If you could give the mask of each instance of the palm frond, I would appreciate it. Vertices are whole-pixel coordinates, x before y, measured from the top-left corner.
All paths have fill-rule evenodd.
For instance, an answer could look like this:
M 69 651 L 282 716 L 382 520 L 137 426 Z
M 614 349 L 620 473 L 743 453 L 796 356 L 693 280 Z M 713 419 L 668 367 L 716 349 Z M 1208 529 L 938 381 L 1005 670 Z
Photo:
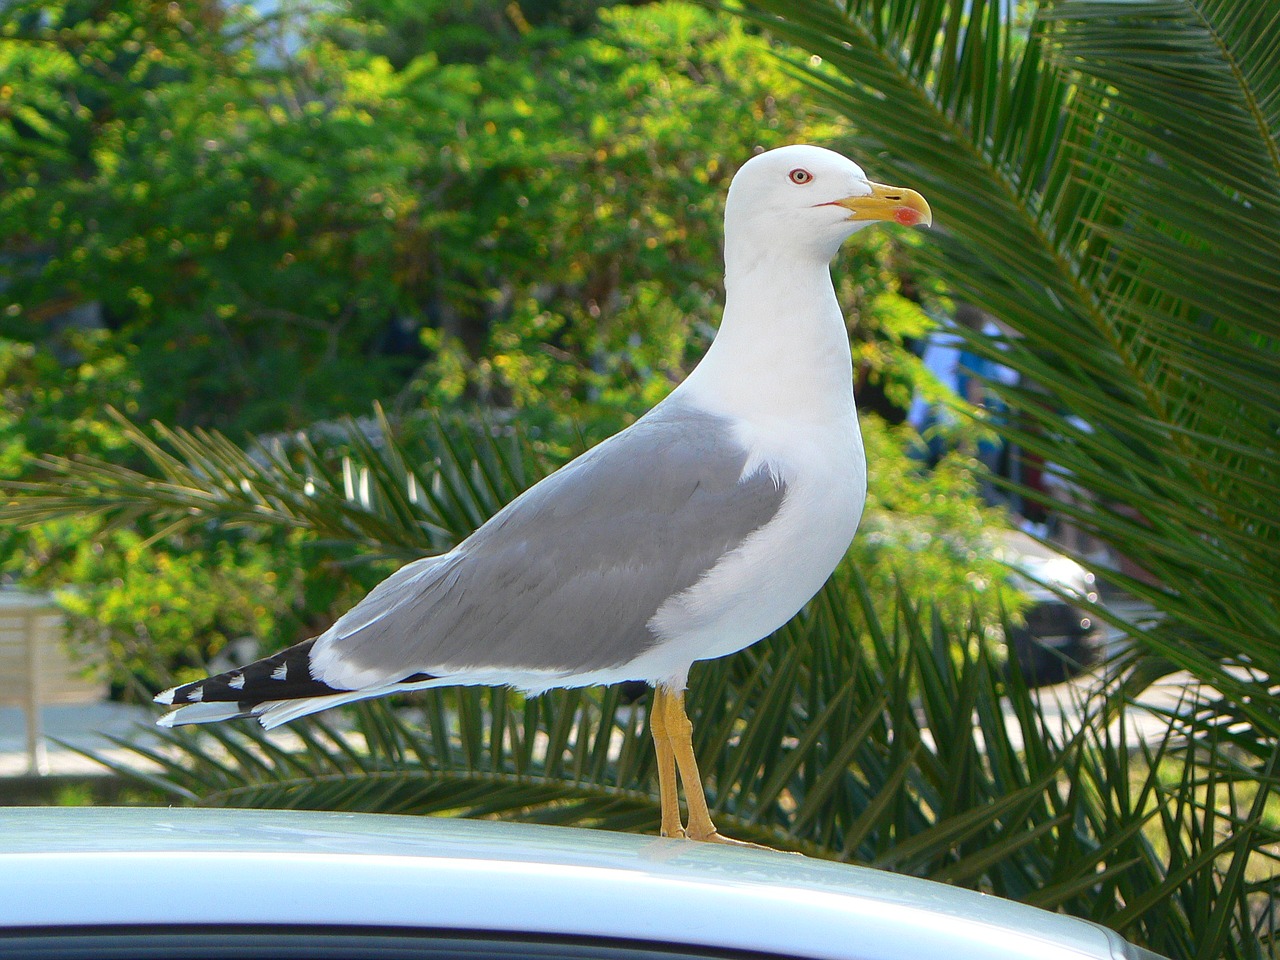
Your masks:
M 1016 331 L 1013 337 L 970 338 L 971 349 L 1019 372 L 1035 389 L 1005 391 L 1013 414 L 989 425 L 1044 459 L 1065 481 L 1093 495 L 1068 508 L 1074 520 L 1147 573 L 1118 580 L 1167 614 L 1164 625 L 1133 635 L 1164 657 L 1225 689 L 1240 690 L 1224 664 L 1274 665 L 1280 655 L 1280 524 L 1274 506 L 1280 496 L 1275 440 L 1280 420 L 1280 335 L 1273 306 L 1280 301 L 1280 158 L 1275 135 L 1280 117 L 1280 17 L 1272 0 L 1134 0 L 1125 3 L 1045 0 L 1025 31 L 1016 29 L 1003 4 L 954 0 L 847 0 L 750 0 L 741 14 L 823 60 L 818 66 L 797 57 L 793 66 L 820 99 L 846 116 L 858 131 L 855 152 L 882 179 L 893 178 L 922 190 L 933 204 L 938 227 L 921 252 L 959 296 L 983 307 Z M 1260 759 L 1280 738 L 1280 711 L 1257 711 Z
M 1187 956 L 1204 935 L 1226 943 L 1226 956 L 1260 897 L 1231 870 L 1277 838 L 1263 826 L 1268 783 L 1242 808 L 1234 784 L 1197 764 L 1174 727 L 1151 749 L 1129 740 L 1123 703 L 1096 701 L 1078 730 L 1064 732 L 1047 716 L 1035 693 L 986 652 L 972 631 L 957 633 L 902 598 L 895 622 L 881 622 L 864 583 L 858 577 L 831 583 L 799 618 L 769 639 L 729 659 L 698 665 L 689 692 L 698 752 L 717 824 L 732 835 L 821 857 L 857 861 L 997 893 L 1099 920 L 1173 956 Z M 618 689 L 553 692 L 531 699 L 500 689 L 457 688 L 427 692 L 398 703 L 374 702 L 267 733 L 252 725 L 162 731 L 158 745 L 130 747 L 159 771 L 138 774 L 136 764 L 98 758 L 186 803 L 489 817 L 655 833 L 660 819 L 646 705 L 625 703 Z M 1198 914 L 1206 889 L 1227 903 L 1205 928 Z M 1235 818 L 1225 839 L 1204 811 Z M 1170 763 L 1180 765 L 1182 780 L 1166 783 Z M 854 620 L 869 624 L 865 638 L 849 632 Z M 1145 761 L 1136 780 L 1131 758 L 1136 750 Z
M 369 422 L 346 420 L 323 429 L 320 440 L 304 433 L 239 446 L 217 431 L 174 428 L 152 423 L 155 436 L 113 411 L 124 438 L 147 462 L 143 469 L 90 458 L 40 457 L 32 464 L 42 479 L 5 484 L 9 501 L 0 505 L 0 520 L 27 525 L 70 517 L 97 516 L 109 526 L 128 526 L 144 518 L 162 524 L 161 536 L 215 521 L 227 527 L 243 526 L 305 530 L 325 542 L 359 547 L 368 556 L 416 557 L 449 549 L 547 470 L 547 462 L 519 431 L 459 416 L 433 418 L 418 424 L 405 440 L 380 412 Z

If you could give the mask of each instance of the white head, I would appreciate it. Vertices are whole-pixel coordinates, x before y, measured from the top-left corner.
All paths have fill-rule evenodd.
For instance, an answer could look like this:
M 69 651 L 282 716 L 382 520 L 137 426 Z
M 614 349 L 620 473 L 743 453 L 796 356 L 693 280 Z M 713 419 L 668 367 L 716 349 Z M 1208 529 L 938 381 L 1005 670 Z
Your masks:
M 908 225 L 932 223 L 928 203 L 915 191 L 870 182 L 859 166 L 836 152 L 812 145 L 792 145 L 764 152 L 748 160 L 735 175 L 728 193 L 725 215 L 726 261 L 759 259 L 765 249 L 784 250 L 789 254 L 829 262 L 849 235 L 873 222 L 889 220 Z

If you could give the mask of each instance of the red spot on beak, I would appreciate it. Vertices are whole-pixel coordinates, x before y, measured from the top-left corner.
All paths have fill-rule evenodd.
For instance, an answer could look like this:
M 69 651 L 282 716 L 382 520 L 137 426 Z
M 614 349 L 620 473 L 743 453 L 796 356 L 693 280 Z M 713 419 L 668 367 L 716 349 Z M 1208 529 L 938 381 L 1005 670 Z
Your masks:
M 921 214 L 915 210 L 907 207 L 899 207 L 893 214 L 894 219 L 897 223 L 908 226 L 913 226 L 920 222 L 922 218 Z

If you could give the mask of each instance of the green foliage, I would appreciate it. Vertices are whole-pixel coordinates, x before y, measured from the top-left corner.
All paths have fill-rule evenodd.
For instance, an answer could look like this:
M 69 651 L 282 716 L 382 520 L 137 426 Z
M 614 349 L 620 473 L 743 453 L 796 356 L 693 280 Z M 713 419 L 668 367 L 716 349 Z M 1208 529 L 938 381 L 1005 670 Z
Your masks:
M 1260 763 L 1280 740 L 1280 712 L 1272 695 L 1280 653 L 1280 536 L 1275 432 L 1280 419 L 1280 346 L 1273 310 L 1280 284 L 1280 113 L 1280 69 L 1268 52 L 1280 41 L 1280 23 L 1269 0 L 1105 3 L 1053 0 L 1040 5 L 1025 35 L 994 4 L 939 0 L 849 2 L 843 11 L 820 0 L 781 3 L 753 0 L 744 15 L 822 58 L 821 67 L 796 57 L 795 67 L 817 97 L 855 122 L 861 150 L 884 151 L 886 170 L 929 196 L 939 225 L 938 242 L 919 253 L 962 297 L 991 311 L 1017 333 L 1015 337 L 973 339 L 972 348 L 1023 373 L 1026 387 L 1003 391 L 1014 412 L 1008 425 L 993 425 L 1091 496 L 1062 511 L 1145 573 L 1112 578 L 1166 614 L 1160 626 L 1134 634 L 1142 648 L 1216 686 L 1248 719 Z
M 129 2 L 91 11 L 74 4 L 9 5 L 0 34 L 0 79 L 10 109 L 0 115 L 9 161 L 0 170 L 0 284 L 7 298 L 2 324 L 22 362 L 0 364 L 7 405 L 0 440 L 5 476 L 31 478 L 25 454 L 87 454 L 126 464 L 134 456 L 104 406 L 176 424 L 220 425 L 232 435 L 303 426 L 383 400 L 400 411 L 481 401 L 513 407 L 554 439 L 558 459 L 578 450 L 575 430 L 599 438 L 666 394 L 704 348 L 718 319 L 721 199 L 732 170 L 758 146 L 832 137 L 837 128 L 804 105 L 800 85 L 767 56 L 768 43 L 729 18 L 677 3 L 587 12 L 573 4 L 550 4 L 522 25 L 504 5 L 390 6 L 361 23 L 342 8 L 267 17 L 210 3 L 165 7 Z M 244 578 L 266 561 L 245 541 L 210 551 L 201 537 L 167 537 L 138 507 L 117 518 L 170 558 L 147 578 L 118 578 L 136 543 L 114 533 L 93 563 L 74 543 L 90 534 L 83 518 L 41 533 L 0 532 L 0 570 L 45 587 L 77 579 L 116 652 L 133 651 L 142 635 L 167 657 L 191 644 L 193 661 L 217 650 L 234 630 L 205 615 L 194 633 L 162 618 L 135 620 L 155 600 L 148 583 L 179 593 L 178 577 L 199 556 L 217 568 L 199 589 L 226 589 L 225 609 L 239 608 Z M 924 315 L 895 291 L 908 251 L 879 236 L 859 245 L 840 268 L 864 382 L 884 368 L 900 393 L 914 373 L 894 342 L 919 331 Z M 304 619 L 330 615 L 311 583 L 297 602 L 263 587 L 274 639 Z M 131 652 L 111 669 L 158 682 L 155 666 Z M 449 30 L 482 24 L 480 48 L 457 48 Z M 78 333 L 67 309 L 105 327 Z M 311 567 L 329 554 L 307 547 Z
M 892 622 L 881 621 L 864 582 L 855 578 L 830 583 L 805 612 L 773 637 L 730 658 L 697 666 L 691 678 L 695 739 L 717 824 L 727 833 L 820 857 L 856 861 L 1012 897 L 1109 924 L 1134 940 L 1172 956 L 1249 956 L 1249 941 L 1273 933 L 1264 909 L 1261 929 L 1254 923 L 1270 889 L 1239 882 L 1239 873 L 1257 850 L 1278 839 L 1275 822 L 1263 822 L 1271 780 L 1243 804 L 1233 783 L 1199 767 L 1172 731 L 1152 748 L 1127 739 L 1123 702 L 1110 703 L 1120 724 L 1108 726 L 1107 711 L 1093 710 L 1079 734 L 1061 734 L 1014 672 L 1010 679 L 967 630 L 951 631 L 903 600 Z M 128 747 L 160 772 L 104 759 L 123 774 L 186 802 L 214 805 L 473 816 L 654 832 L 660 819 L 646 710 L 622 702 L 617 689 L 557 691 L 530 700 L 501 689 L 455 688 L 417 694 L 395 709 L 382 701 L 362 705 L 348 716 L 321 715 L 269 734 L 252 724 L 165 730 L 158 745 Z M 866 625 L 868 642 L 850 630 L 850 607 Z
M 488 340 L 477 349 L 467 316 L 456 318 L 457 336 L 449 340 L 448 324 L 433 342 L 442 355 L 427 367 L 417 386 L 436 404 L 455 401 L 464 393 L 522 407 L 537 405 L 582 415 L 584 399 L 633 411 L 663 396 L 702 352 L 718 319 L 721 203 L 731 172 L 754 148 L 831 134 L 798 99 L 798 85 L 769 64 L 762 41 L 694 6 L 665 4 L 604 11 L 601 34 L 544 53 L 532 78 L 525 64 L 491 60 L 484 71 L 486 88 L 500 95 L 483 100 L 475 135 L 457 147 L 468 166 L 491 171 L 486 181 L 461 185 L 472 208 L 477 196 L 497 210 L 492 223 L 459 223 L 458 241 L 479 246 L 476 264 L 464 265 L 472 315 L 503 311 L 488 322 Z
M 133 672 L 154 690 L 170 682 L 164 663 L 183 671 L 218 653 L 226 641 L 242 634 L 256 635 L 272 648 L 308 635 L 298 618 L 335 616 L 396 563 L 449 549 L 538 478 L 623 424 L 603 416 L 582 433 L 563 420 L 508 428 L 488 417 L 438 417 L 393 424 L 381 417 L 243 449 L 214 432 L 158 428 L 158 439 L 117 415 L 115 429 L 147 466 L 136 470 L 104 459 L 45 456 L 34 462 L 39 479 L 10 482 L 13 498 L 0 516 L 33 530 L 31 556 L 50 556 L 58 543 L 67 554 L 57 572 L 84 587 L 69 600 L 71 611 L 108 638 L 112 670 L 120 679 Z M 846 577 L 855 569 L 879 588 L 881 616 L 890 613 L 895 582 L 929 593 L 949 623 L 962 624 L 975 614 L 988 625 L 1017 604 L 986 534 L 997 518 L 976 500 L 967 467 L 957 455 L 932 472 L 920 471 L 910 456 L 910 434 L 871 417 L 863 421 L 869 457 L 882 466 L 871 479 L 865 523 L 870 533 L 857 542 L 845 565 Z M 154 530 L 148 543 L 132 531 Z M 159 540 L 166 549 L 147 551 Z
M 158 690 L 178 671 L 193 672 L 230 640 L 248 634 L 279 645 L 297 629 L 296 607 L 301 599 L 299 570 L 306 567 L 295 545 L 283 537 L 267 542 L 241 537 L 168 538 L 164 550 L 153 550 L 146 520 L 105 530 L 82 510 L 71 510 L 51 524 L 23 528 L 9 523 L 0 528 L 0 571 L 31 586 L 58 590 L 79 655 L 101 668 L 116 689 L 127 694 L 137 683 Z M 136 406 L 137 386 L 123 357 L 104 347 L 101 331 L 81 331 L 68 339 L 77 352 L 61 360 L 34 345 L 0 339 L 0 479 L 29 475 L 31 457 L 46 451 L 117 459 L 128 455 L 130 440 L 119 422 L 101 415 L 106 405 Z M 312 593 L 324 594 L 318 570 L 304 578 Z
M 892 344 L 919 332 L 922 313 L 898 294 L 899 274 L 934 274 L 1019 334 L 972 347 L 1024 372 L 1040 389 L 1005 392 L 1015 414 L 1001 429 L 1095 496 L 1068 512 L 1147 573 L 1119 580 L 1166 615 L 1139 640 L 1136 661 L 1077 736 L 1060 737 L 1015 679 L 1005 684 L 953 587 L 998 577 L 980 562 L 982 513 L 964 493 L 962 457 L 928 478 L 910 470 L 904 436 L 867 421 L 878 470 L 858 561 L 775 639 L 695 674 L 691 699 L 714 801 L 729 832 L 979 887 L 1098 919 L 1173 957 L 1249 956 L 1274 947 L 1275 818 L 1267 819 L 1280 733 L 1274 694 L 1280 619 L 1275 327 L 1280 235 L 1276 21 L 1270 0 L 1047 0 L 1020 26 L 983 0 L 753 0 L 743 18 L 805 49 L 780 68 L 767 38 L 721 17 L 674 3 L 607 11 L 595 27 L 564 6 L 531 24 L 484 2 L 448 11 L 468 41 L 411 42 L 416 11 L 393 5 L 379 28 L 328 16 L 279 25 L 213 4 L 120 4 L 83 18 L 75 5 L 9 5 L 0 42 L 0 228 L 6 396 L 21 405 L 1 426 L 8 470 L 22 451 L 49 454 L 17 484 L 5 514 L 10 521 L 98 524 L 126 550 L 157 534 L 171 551 L 120 594 L 92 594 L 125 633 L 157 603 L 185 603 L 175 585 L 202 557 L 203 588 L 242 597 L 254 572 L 278 571 L 255 546 L 301 551 L 331 591 L 355 591 L 384 568 L 321 566 L 322 558 L 401 558 L 448 547 L 543 470 L 581 447 L 568 422 L 594 437 L 662 394 L 704 343 L 716 315 L 719 199 L 730 170 L 756 145 L 847 136 L 878 178 L 913 185 L 931 199 L 939 227 L 921 247 L 860 242 L 840 267 L 862 386 L 900 392 L 919 372 Z M 504 692 L 454 691 L 415 700 L 429 737 L 383 705 L 361 709 L 354 733 L 328 720 L 298 727 L 300 750 L 237 731 L 173 734 L 158 785 L 187 799 L 509 816 L 651 829 L 656 811 L 643 717 L 612 693 L 557 693 L 527 703 Z M 381 395 L 411 405 L 471 398 L 518 406 L 535 435 L 441 418 L 401 442 L 386 425 L 245 451 L 214 432 L 172 429 L 151 434 L 85 413 L 99 398 L 173 422 L 276 429 L 354 409 Z M 1173 663 L 1216 686 L 1150 750 L 1112 732 L 1127 695 Z M 244 625 L 283 639 L 287 617 L 328 607 L 288 577 L 256 602 L 195 609 L 201 654 Z M 42 326 L 71 304 L 102 302 L 111 333 L 55 372 Z M 895 595 L 891 573 L 939 601 L 937 616 Z M 271 61 L 259 40 L 278 27 L 301 42 Z M 18 418 L 47 409 L 48 447 Z M 849 128 L 805 107 L 811 95 L 848 118 Z M 101 577 L 133 572 L 71 552 Z M 388 330 L 410 334 L 403 353 L 383 347 Z
M 977 618 L 955 623 L 920 610 L 899 593 L 886 605 L 854 567 L 842 571 L 798 618 L 770 638 L 729 659 L 696 666 L 690 692 L 699 752 L 721 827 L 734 834 L 821 856 L 856 860 L 1019 898 L 1096 919 L 1174 956 L 1193 956 L 1201 943 L 1226 956 L 1246 956 L 1256 922 L 1274 922 L 1265 905 L 1274 881 L 1255 875 L 1277 839 L 1276 823 L 1264 817 L 1274 777 L 1261 777 L 1248 800 L 1236 781 L 1247 755 L 1209 720 L 1189 725 L 1185 741 L 1174 724 L 1154 749 L 1125 739 L 1123 687 L 1092 706 L 1079 733 L 1062 734 L 1018 678 L 995 659 Z M 651 831 L 657 818 L 652 752 L 642 710 L 622 704 L 619 690 L 567 691 L 528 700 L 504 690 L 457 689 L 356 709 L 354 730 L 333 714 L 269 735 L 251 726 L 165 732 L 162 748 L 134 748 L 161 767 L 158 775 L 118 769 L 178 798 L 208 803 L 501 817 Z M 530 438 L 491 422 L 436 420 L 400 436 L 386 424 L 346 424 L 320 448 L 305 439 L 244 451 L 214 433 L 161 429 L 159 441 L 124 421 L 120 429 L 149 463 L 141 472 L 103 461 L 43 459 L 47 479 L 21 485 L 5 513 L 10 520 L 48 522 L 78 511 L 122 525 L 144 515 L 184 536 L 216 523 L 230 529 L 290 529 L 381 557 L 411 556 L 448 546 L 561 456 L 561 437 Z M 890 450 L 889 431 L 869 424 L 871 443 Z M 1196 740 L 1216 749 L 1206 764 Z M 1230 759 L 1238 776 L 1224 776 L 1219 765 Z M 939 512 L 964 511 L 958 498 Z M 936 575 L 927 564 L 915 580 Z
M 1190 734 L 1204 749 L 1205 764 L 1189 762 L 1176 810 L 1189 821 L 1166 838 L 1173 863 L 1185 855 L 1188 835 L 1209 845 L 1224 813 L 1234 829 L 1259 821 L 1258 809 L 1239 822 L 1238 782 L 1272 781 L 1280 735 L 1275 666 L 1280 660 L 1280 528 L 1274 508 L 1280 493 L 1274 454 L 1280 354 L 1273 317 L 1280 260 L 1279 66 L 1270 52 L 1280 40 L 1280 23 L 1269 0 L 1102 3 L 1048 0 L 1035 8 L 1026 33 L 1002 15 L 1003 5 L 952 0 L 852 1 L 840 8 L 817 0 L 750 0 L 743 16 L 822 59 L 792 61 L 816 97 L 852 120 L 861 150 L 882 151 L 892 176 L 928 195 L 941 231 L 920 257 L 963 298 L 987 309 L 1016 332 L 1016 337 L 971 340 L 971 348 L 1023 373 L 1028 388 L 1002 391 L 1014 411 L 1008 425 L 991 424 L 1090 495 L 1063 512 L 1143 571 L 1112 578 L 1162 611 L 1164 619 L 1145 630 L 1129 629 L 1137 644 L 1126 684 L 1130 693 L 1178 666 L 1220 691 L 1200 705 Z M 1163 947 L 1175 956 L 1251 955 L 1274 948 L 1271 905 L 1254 914 L 1223 890 L 1193 886 L 1178 893 L 1193 922 Z M 1274 878 L 1274 854 L 1255 852 L 1224 869 L 1224 885 L 1247 889 L 1250 868 Z M 1127 920 L 1165 894 L 1134 889 Z M 1250 916 L 1262 916 L 1261 945 Z
M 58 592 L 60 605 L 68 615 L 69 632 L 92 659 L 107 664 L 109 680 L 123 690 L 138 682 L 150 689 L 161 689 L 173 676 L 204 675 L 208 660 L 230 641 L 244 636 L 280 643 L 279 625 L 298 597 L 302 577 L 297 551 L 224 541 L 210 545 L 160 551 L 150 550 L 138 535 L 119 530 L 107 543 L 108 549 L 94 543 L 78 529 L 73 556 L 62 569 L 69 582 L 84 586 Z
M 104 407 L 181 424 L 219 424 L 234 434 L 302 426 L 385 399 L 402 409 L 477 397 L 526 409 L 533 421 L 606 425 L 662 396 L 701 350 L 717 318 L 720 202 L 729 173 L 753 148 L 826 131 L 766 54 L 767 44 L 730 19 L 678 4 L 594 14 L 573 4 L 540 6 L 533 23 L 515 21 L 506 6 L 389 6 L 363 24 L 335 9 L 262 17 L 246 6 L 128 2 L 106 6 L 10 3 L 0 15 L 0 325 L 0 478 L 31 478 L 28 455 L 87 455 L 125 464 L 136 455 Z M 118 681 L 134 673 L 148 686 L 164 681 L 161 665 L 195 665 L 241 631 L 279 642 L 357 586 L 320 547 L 164 531 L 137 509 L 88 550 L 93 524 L 73 511 L 48 530 L 0 529 L 0 572 L 38 586 L 79 585 L 71 606 L 92 616 Z M 323 597 L 316 576 L 299 592 L 285 572 L 300 550 L 341 584 Z M 449 30 L 481 23 L 482 50 L 462 50 Z M 185 609 L 186 617 L 147 615 L 169 596 Z M 281 575 L 249 601 L 252 580 L 267 569 Z M 561 455 L 573 449 L 573 432 L 555 427 Z M 480 521 L 476 514 L 446 538 L 454 542 Z M 442 30 L 398 30 L 410 20 Z
M 386 206 L 369 198 L 403 156 L 364 112 L 362 99 L 334 88 L 335 61 L 324 46 L 294 74 L 270 79 L 241 35 L 255 24 L 221 18 L 213 5 L 156 17 L 150 4 L 126 4 L 104 17 L 76 21 L 71 8 L 47 14 L 75 25 L 37 36 L 52 59 L 73 51 L 60 85 L 83 91 L 101 106 L 65 117 L 67 140 L 84 158 L 27 164 L 12 171 L 0 213 L 3 235 L 21 259 L 11 278 L 12 316 L 37 324 L 67 303 L 100 301 L 135 369 L 141 381 L 143 407 L 168 416 L 203 421 L 244 410 L 247 426 L 298 418 L 301 403 L 332 410 L 371 394 L 388 359 L 362 355 L 386 318 L 388 274 L 378 268 L 393 240 Z M 328 174 L 317 180 L 313 170 L 323 161 Z
M 125 410 L 134 409 L 138 385 L 129 373 L 127 359 L 104 347 L 101 333 L 85 331 L 67 337 L 71 355 L 63 360 L 33 344 L 0 338 L 0 478 L 20 475 L 28 456 L 55 450 L 67 454 L 78 453 L 109 454 L 125 445 L 117 430 L 99 414 L 104 407 L 112 406 Z
M 1016 613 L 1023 601 L 1006 583 L 1008 569 L 998 560 L 996 535 L 1008 522 L 1003 514 L 984 505 L 974 492 L 972 460 L 958 451 L 947 454 L 933 470 L 924 470 L 913 456 L 920 439 L 909 426 L 890 428 L 877 416 L 862 417 L 862 430 L 869 464 L 875 464 L 868 481 L 868 503 L 851 551 L 838 576 L 858 575 L 869 583 L 882 619 L 890 619 L 897 589 L 912 597 L 927 598 L 935 613 L 951 625 L 962 625 L 975 615 L 995 640 L 999 638 L 1002 612 Z
M 634 408 L 637 394 L 662 393 L 700 351 L 717 318 L 720 205 L 729 174 L 755 147 L 834 134 L 799 98 L 800 87 L 767 58 L 767 43 L 730 19 L 682 3 L 604 10 L 597 25 L 565 35 L 553 16 L 481 62 L 445 59 L 430 43 L 395 65 L 377 53 L 379 28 L 312 11 L 284 24 L 213 4 L 158 9 L 127 2 L 100 16 L 84 16 L 75 5 L 44 5 L 24 21 L 22 3 L 8 8 L 8 41 L 0 36 L 0 69 L 11 104 L 0 125 L 18 160 L 0 171 L 0 276 L 10 302 L 4 323 L 15 336 L 42 343 L 47 320 L 76 304 L 101 303 L 114 345 L 139 383 L 141 411 L 169 422 L 261 430 L 294 427 L 396 396 L 446 402 L 460 397 L 570 407 L 592 396 Z M 422 8 L 415 15 L 446 18 L 459 12 Z M 17 120 L 29 112 L 43 118 L 37 128 Z

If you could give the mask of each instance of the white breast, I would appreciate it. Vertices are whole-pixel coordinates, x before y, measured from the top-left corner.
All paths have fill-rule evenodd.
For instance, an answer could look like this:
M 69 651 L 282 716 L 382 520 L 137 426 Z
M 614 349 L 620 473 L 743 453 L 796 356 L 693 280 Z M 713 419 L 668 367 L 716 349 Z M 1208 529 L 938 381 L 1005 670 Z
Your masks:
M 649 624 L 663 641 L 634 663 L 643 676 L 683 687 L 691 662 L 727 655 L 756 642 L 789 620 L 821 587 L 847 551 L 860 519 L 866 495 L 866 465 L 856 414 L 830 424 L 762 423 L 741 426 L 741 438 L 754 453 L 745 470 L 770 469 L 787 487 L 779 514 L 710 570 L 694 586 L 665 602 Z

